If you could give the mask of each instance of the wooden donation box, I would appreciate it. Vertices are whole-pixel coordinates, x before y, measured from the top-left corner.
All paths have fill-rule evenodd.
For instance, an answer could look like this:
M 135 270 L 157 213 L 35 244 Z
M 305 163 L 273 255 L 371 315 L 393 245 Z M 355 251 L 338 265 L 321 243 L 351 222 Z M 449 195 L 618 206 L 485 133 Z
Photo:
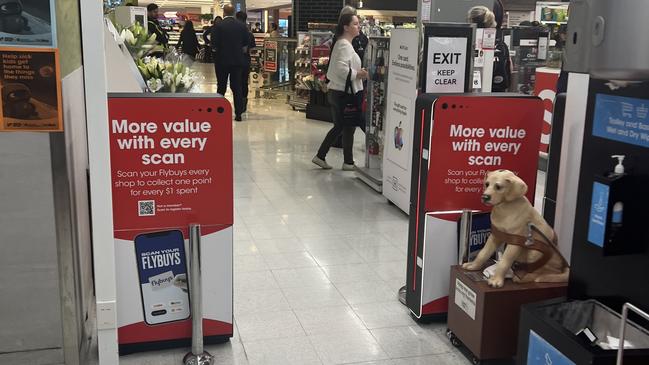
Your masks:
M 465 346 L 465 354 L 469 355 L 474 362 L 511 359 L 516 355 L 520 307 L 525 304 L 566 296 L 567 292 L 567 283 L 529 283 L 523 284 L 515 283 L 508 279 L 503 288 L 493 288 L 489 286 L 481 271 L 473 272 L 466 271 L 454 265 L 451 269 L 449 293 L 448 330 L 449 337 L 455 346 Z

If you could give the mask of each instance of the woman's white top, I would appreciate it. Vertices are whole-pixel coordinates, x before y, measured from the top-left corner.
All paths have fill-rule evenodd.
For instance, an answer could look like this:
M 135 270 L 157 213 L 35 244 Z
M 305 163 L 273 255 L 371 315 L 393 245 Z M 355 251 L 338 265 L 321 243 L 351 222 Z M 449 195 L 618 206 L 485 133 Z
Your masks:
M 363 84 L 362 80 L 356 78 L 357 72 L 361 69 L 362 65 L 360 58 L 349 41 L 341 38 L 336 41 L 331 56 L 327 73 L 327 77 L 329 80 L 328 89 L 331 89 L 345 92 L 346 81 L 351 66 L 351 81 L 354 94 L 363 90 Z

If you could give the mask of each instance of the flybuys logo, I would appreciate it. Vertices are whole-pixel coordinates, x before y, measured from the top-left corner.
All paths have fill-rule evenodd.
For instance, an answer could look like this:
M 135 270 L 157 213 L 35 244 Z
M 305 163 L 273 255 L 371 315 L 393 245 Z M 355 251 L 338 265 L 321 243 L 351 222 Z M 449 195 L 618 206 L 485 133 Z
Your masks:
M 172 271 L 166 272 L 149 278 L 149 282 L 153 290 L 157 290 L 162 289 L 168 287 L 172 285 L 175 277 Z

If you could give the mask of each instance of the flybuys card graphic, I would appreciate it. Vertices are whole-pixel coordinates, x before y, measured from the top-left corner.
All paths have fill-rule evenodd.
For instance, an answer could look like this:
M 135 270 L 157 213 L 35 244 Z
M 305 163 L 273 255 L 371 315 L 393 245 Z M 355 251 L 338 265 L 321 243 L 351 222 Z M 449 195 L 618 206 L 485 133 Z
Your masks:
M 470 260 L 473 260 L 484 246 L 490 235 L 491 230 L 491 226 L 490 213 L 479 213 L 473 214 L 472 221 L 469 248 L 469 256 Z
M 480 251 L 484 246 L 490 235 L 491 229 L 490 213 L 486 212 L 484 213 L 473 213 L 471 220 L 471 230 L 469 239 L 468 256 L 469 261 L 473 261 Z M 460 244 L 460 238 L 461 222 L 459 219 L 458 224 L 458 244 Z
M 190 315 L 190 308 L 188 290 L 186 259 L 182 232 L 175 230 L 144 234 L 137 236 L 135 240 L 136 257 L 143 304 L 144 315 L 146 323 L 152 325 L 187 319 Z

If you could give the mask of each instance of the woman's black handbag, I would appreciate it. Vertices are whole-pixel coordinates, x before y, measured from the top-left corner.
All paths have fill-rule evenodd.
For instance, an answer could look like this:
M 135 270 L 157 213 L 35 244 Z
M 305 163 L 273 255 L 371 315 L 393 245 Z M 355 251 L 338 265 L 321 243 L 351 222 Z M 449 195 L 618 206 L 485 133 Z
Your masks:
M 353 94 L 353 89 L 351 81 L 351 67 L 347 77 L 345 91 L 344 93 L 345 97 L 344 103 L 343 118 L 346 125 L 364 127 L 365 122 L 364 121 L 362 110 L 362 106 L 363 90 Z

